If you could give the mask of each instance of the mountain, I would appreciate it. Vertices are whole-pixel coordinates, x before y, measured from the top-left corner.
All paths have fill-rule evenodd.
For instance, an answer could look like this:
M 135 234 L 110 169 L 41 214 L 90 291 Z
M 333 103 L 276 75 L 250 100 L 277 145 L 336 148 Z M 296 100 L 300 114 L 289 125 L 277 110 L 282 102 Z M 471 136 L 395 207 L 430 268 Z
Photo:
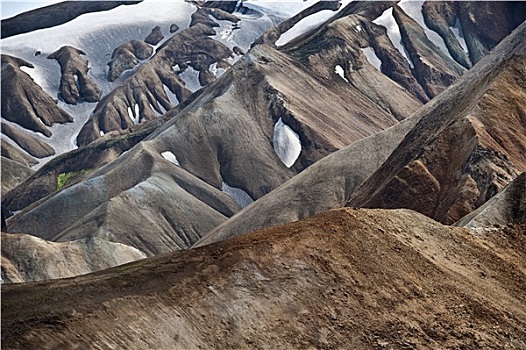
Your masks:
M 463 84 L 456 84 L 427 106 L 429 113 L 418 123 L 386 161 L 350 198 L 348 205 L 358 207 L 406 208 L 414 209 L 439 221 L 450 224 L 455 222 L 487 201 L 526 169 L 526 159 L 523 151 L 526 147 L 526 78 L 522 65 L 526 52 L 526 44 L 524 40 L 526 25 L 522 24 L 512 35 L 508 36 L 492 54 L 485 57 L 464 78 Z
M 511 224 L 526 224 L 526 173 L 522 173 L 500 192 L 489 200 L 476 210 L 467 215 L 457 222 L 455 225 L 477 229 L 487 230 L 491 230 L 495 227 Z
M 197 245 L 202 245 L 263 228 L 304 218 L 323 211 L 344 206 L 386 206 L 390 208 L 411 208 L 439 220 L 444 218 L 431 211 L 440 204 L 452 212 L 456 209 L 455 205 L 461 208 L 449 222 L 456 221 L 479 206 L 512 180 L 524 166 L 522 160 L 526 146 L 521 133 L 516 136 L 515 131 L 524 129 L 525 92 L 518 66 L 524 59 L 524 37 L 526 26 L 523 25 L 484 59 L 477 64 L 453 85 L 443 93 L 403 122 L 333 153 L 310 167 L 249 207 L 239 213 L 207 234 Z M 402 172 L 408 180 L 397 174 L 392 182 L 404 187 L 383 190 L 376 184 L 367 184 L 375 176 L 384 180 L 397 173 L 383 169 L 387 163 L 396 157 L 409 164 Z M 357 203 L 355 198 L 365 190 L 367 185 L 378 193 L 365 195 L 370 204 Z M 425 163 L 436 172 L 441 171 L 442 177 L 431 178 L 435 187 L 429 185 L 426 181 L 432 172 L 427 170 Z M 418 159 L 411 161 L 404 146 L 412 150 Z M 437 137 L 432 131 L 440 128 L 441 135 Z M 494 193 L 486 193 L 489 186 L 494 186 Z M 458 202 L 451 203 L 444 200 L 446 196 Z M 499 155 L 502 148 L 509 150 L 503 155 Z M 476 123 L 475 135 L 470 129 Z M 489 109 L 488 101 L 495 102 Z M 437 188 L 444 187 L 442 195 Z M 472 187 L 474 177 L 478 182 Z M 451 120 L 458 120 L 457 125 Z
M 467 349 L 525 347 L 526 328 L 525 265 L 524 236 L 507 228 L 499 229 L 499 235 L 475 235 L 466 229 L 444 226 L 418 213 L 407 210 L 378 210 L 345 208 L 321 214 L 306 220 L 272 228 L 222 242 L 140 261 L 97 273 L 61 280 L 2 286 L 2 345 L 4 349 L 37 348 L 43 349 L 97 347 L 176 349 L 221 348 L 251 349 L 256 348 L 300 348 L 315 347 L 366 349 L 388 347 L 397 348 L 416 347 L 429 348 L 462 347 Z
M 305 217 L 344 205 L 397 208 L 410 207 L 443 222 L 452 223 L 484 203 L 522 171 L 522 127 L 523 102 L 520 63 L 520 34 L 516 34 L 487 58 L 481 58 L 521 22 L 521 2 L 479 6 L 418 2 L 305 2 L 287 9 L 260 2 L 171 3 L 154 8 L 146 1 L 82 15 L 68 22 L 3 39 L 5 68 L 16 69 L 30 88 L 41 93 L 58 114 L 75 116 L 65 126 L 55 125 L 37 132 L 22 129 L 16 113 L 3 116 L 3 155 L 32 166 L 38 158 L 37 172 L 2 197 L 3 206 L 16 214 L 7 220 L 7 232 L 33 235 L 54 243 L 98 239 L 139 249 L 146 257 L 174 251 Z M 416 155 L 432 146 L 425 158 L 414 158 L 410 165 L 441 164 L 423 174 L 444 171 L 439 197 L 428 194 L 437 188 L 420 183 L 419 173 L 409 175 L 418 184 L 396 189 L 396 198 L 373 181 L 397 178 L 385 165 L 403 168 L 404 152 Z M 481 133 L 491 134 L 471 150 L 461 143 L 452 149 L 459 134 L 469 135 L 470 122 L 456 134 L 438 133 L 451 120 L 463 121 L 469 108 L 484 110 L 475 119 L 485 125 Z M 433 142 L 437 136 L 453 140 L 440 149 Z M 12 101 L 23 100 L 24 94 L 8 88 Z M 496 121 L 490 119 L 511 105 L 515 108 Z M 467 163 L 446 157 L 440 164 L 441 156 L 458 153 Z M 44 32 L 54 39 L 43 42 L 37 38 Z M 448 107 L 452 112 L 446 119 L 437 117 Z M 45 150 L 46 143 L 56 154 L 34 154 Z M 488 33 L 484 25 L 499 29 L 506 22 L 504 29 Z M 445 171 L 442 164 L 451 162 L 456 166 Z M 493 100 L 505 101 L 486 108 Z M 2 76 L 2 84 L 13 84 Z M 492 13 L 494 22 L 486 23 Z
M 144 253 L 125 245 L 113 243 L 95 238 L 59 243 L 48 242 L 31 235 L 2 233 L 2 282 L 19 282 L 44 280 L 62 278 L 81 275 L 141 259 L 146 257 Z

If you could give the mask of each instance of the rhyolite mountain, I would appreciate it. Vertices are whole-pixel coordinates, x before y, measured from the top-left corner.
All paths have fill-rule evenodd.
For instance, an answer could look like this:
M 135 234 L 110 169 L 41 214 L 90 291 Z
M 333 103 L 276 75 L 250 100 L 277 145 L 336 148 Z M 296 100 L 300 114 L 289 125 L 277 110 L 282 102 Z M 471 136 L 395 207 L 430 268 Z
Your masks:
M 356 1 L 303 1 L 284 4 L 259 1 L 188 1 L 155 2 L 146 0 L 125 2 L 62 2 L 2 21 L 2 161 L 1 342 L 4 349 L 116 348 L 131 349 L 284 348 L 400 349 L 415 348 L 526 348 L 526 184 L 526 2 Z
M 413 209 L 449 225 L 481 206 L 525 170 L 524 141 L 524 35 L 524 2 L 471 3 L 385 2 L 301 2 L 289 8 L 258 2 L 172 2 L 155 8 L 147 1 L 84 14 L 40 30 L 3 38 L 2 78 L 2 135 L 2 156 L 28 167 L 37 163 L 34 174 L 2 196 L 2 206 L 15 214 L 7 220 L 7 232 L 37 236 L 59 250 L 62 242 L 118 244 L 151 256 L 202 245 L 261 228 L 296 220 L 333 208 L 347 206 Z M 99 255 L 112 261 L 70 269 L 82 273 L 119 263 L 114 257 Z M 24 254 L 11 254 L 10 266 L 20 266 Z M 42 271 L 51 261 L 36 257 L 34 267 L 42 260 Z M 62 4 L 47 7 L 45 11 L 60 11 Z M 37 39 L 48 34 L 49 41 Z

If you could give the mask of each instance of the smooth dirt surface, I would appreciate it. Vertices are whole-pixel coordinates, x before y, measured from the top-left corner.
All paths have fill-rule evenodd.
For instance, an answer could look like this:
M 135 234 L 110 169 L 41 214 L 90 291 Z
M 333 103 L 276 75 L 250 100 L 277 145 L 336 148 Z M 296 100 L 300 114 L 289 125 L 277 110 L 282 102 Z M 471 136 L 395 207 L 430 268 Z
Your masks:
M 69 279 L 2 287 L 2 345 L 4 349 L 146 349 L 427 349 L 431 348 L 482 349 L 526 348 L 526 227 L 516 226 L 481 234 L 461 228 L 447 227 L 409 210 L 374 210 L 346 208 L 327 212 L 302 221 L 268 229 L 219 243 L 140 261 L 103 272 Z

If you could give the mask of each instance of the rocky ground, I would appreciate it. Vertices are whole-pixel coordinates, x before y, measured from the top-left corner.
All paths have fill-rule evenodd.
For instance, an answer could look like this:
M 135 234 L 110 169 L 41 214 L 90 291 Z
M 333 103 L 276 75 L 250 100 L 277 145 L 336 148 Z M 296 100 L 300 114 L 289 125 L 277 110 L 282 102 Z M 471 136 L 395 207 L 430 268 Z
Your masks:
M 285 348 L 308 349 L 426 349 L 431 348 L 496 349 L 526 347 L 525 245 L 526 239 L 524 226 L 507 227 L 486 235 L 464 229 L 444 226 L 415 212 L 403 210 L 348 209 L 332 211 L 298 222 L 265 230 L 207 246 L 140 261 L 95 274 L 57 281 L 4 286 L 2 290 L 2 346 L 6 349 L 35 348 L 48 349 L 67 348 L 188 349 L 209 348 L 232 349 L 268 349 Z

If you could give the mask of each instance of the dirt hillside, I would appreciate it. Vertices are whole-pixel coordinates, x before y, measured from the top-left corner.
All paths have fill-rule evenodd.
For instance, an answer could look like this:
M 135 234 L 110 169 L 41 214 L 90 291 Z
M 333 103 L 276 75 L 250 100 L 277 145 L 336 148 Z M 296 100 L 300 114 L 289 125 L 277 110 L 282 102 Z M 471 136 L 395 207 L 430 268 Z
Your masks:
M 447 227 L 410 210 L 375 210 L 346 208 L 327 212 L 302 221 L 268 229 L 200 248 L 187 250 L 139 261 L 102 272 L 70 279 L 6 286 L 2 287 L 2 348 L 7 349 L 147 349 L 446 349 L 483 349 L 526 348 L 526 229 L 520 226 L 510 227 L 483 236 L 463 228 Z

